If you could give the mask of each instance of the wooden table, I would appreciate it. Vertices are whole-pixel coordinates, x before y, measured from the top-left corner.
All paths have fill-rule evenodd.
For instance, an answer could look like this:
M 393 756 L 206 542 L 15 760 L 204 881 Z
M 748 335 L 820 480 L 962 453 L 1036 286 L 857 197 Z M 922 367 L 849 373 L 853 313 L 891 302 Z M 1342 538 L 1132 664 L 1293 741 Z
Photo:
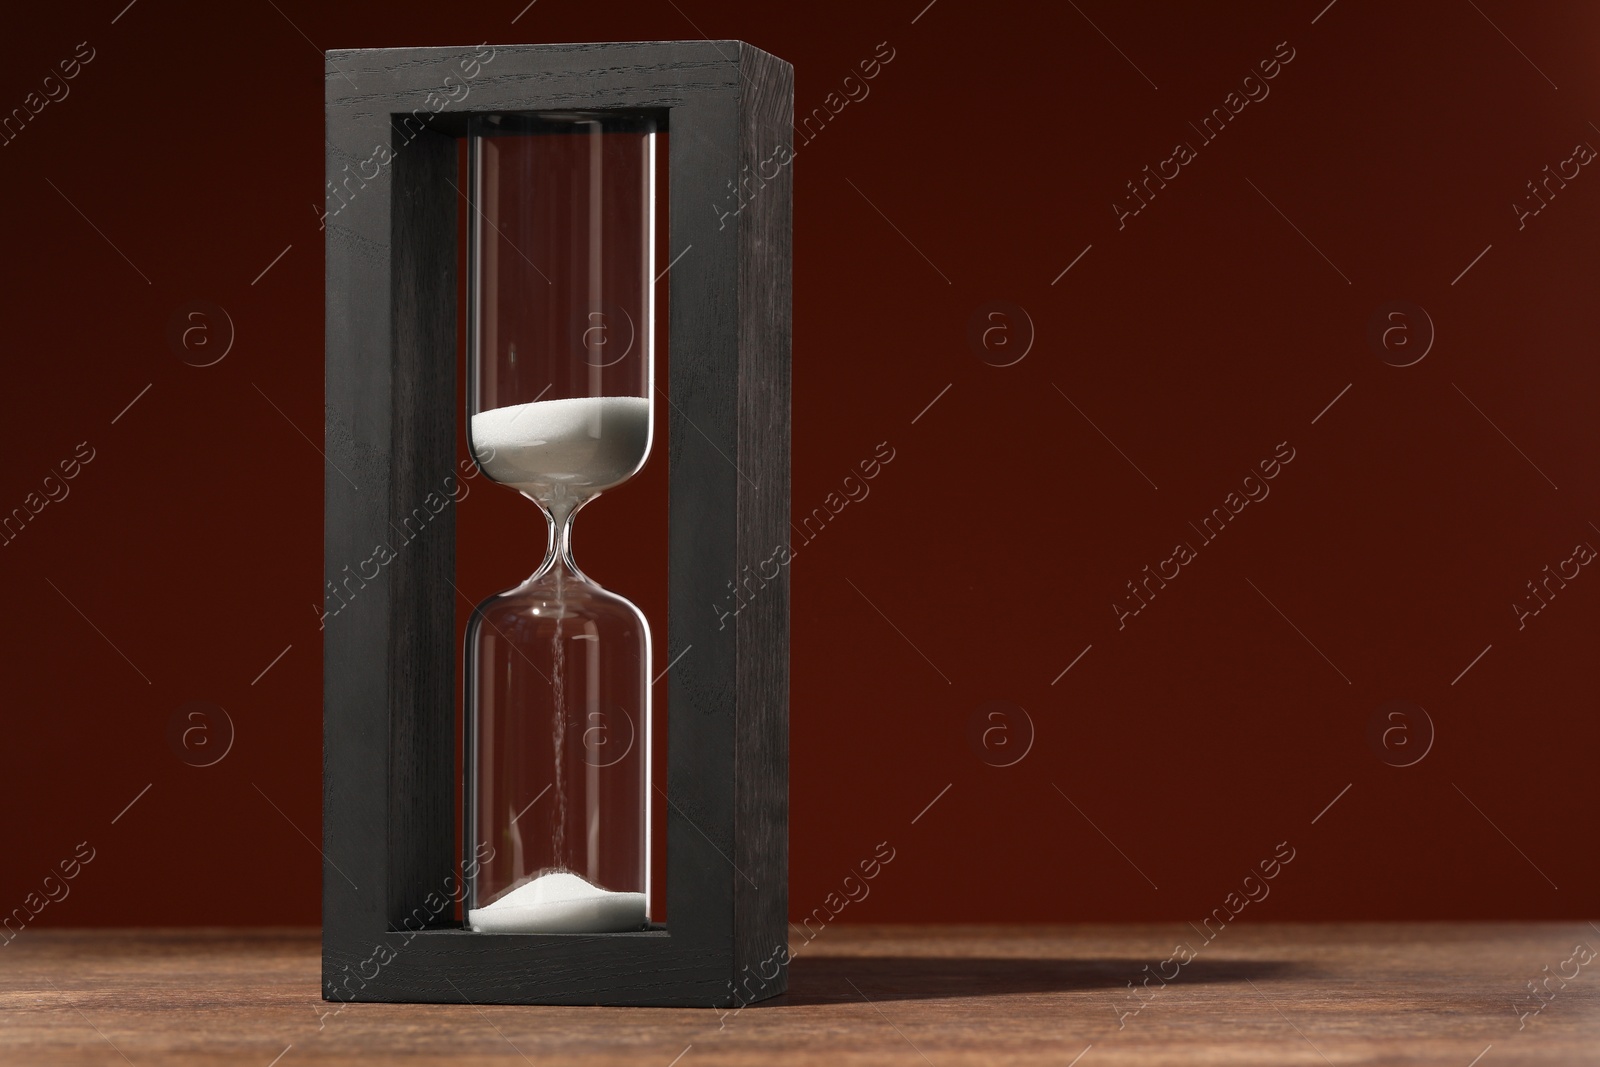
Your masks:
M 415 1065 L 635 1064 L 650 1067 L 772 1063 L 844 1065 L 1073 1064 L 1442 1064 L 1450 1067 L 1600 1063 L 1600 958 L 1580 964 L 1576 944 L 1600 951 L 1600 928 L 1577 924 L 1237 925 L 1207 943 L 1187 925 L 1057 927 L 830 927 L 797 952 L 788 996 L 726 1015 L 715 1010 L 328 1004 L 318 999 L 318 945 L 311 931 L 25 931 L 0 950 L 0 1064 L 325 1064 L 399 1062 Z M 1548 978 L 1547 1000 L 1535 1001 L 1526 984 Z M 1173 956 L 1179 941 L 1196 952 L 1186 963 Z M 1128 987 L 1150 980 L 1141 1004 Z

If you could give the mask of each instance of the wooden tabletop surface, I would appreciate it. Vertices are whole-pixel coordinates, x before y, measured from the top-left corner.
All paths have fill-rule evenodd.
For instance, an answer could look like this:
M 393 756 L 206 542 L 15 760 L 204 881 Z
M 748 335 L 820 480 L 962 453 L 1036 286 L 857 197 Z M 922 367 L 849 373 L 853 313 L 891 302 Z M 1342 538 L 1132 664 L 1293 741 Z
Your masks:
M 716 1010 L 336 1004 L 318 1000 L 318 943 L 312 931 L 25 931 L 0 949 L 0 1065 L 255 1064 L 259 1067 L 384 1062 L 429 1065 L 625 1064 L 658 1067 L 770 1063 L 843 1065 L 1078 1064 L 1440 1064 L 1452 1067 L 1600 1063 L 1600 927 L 1575 924 L 1237 925 L 1208 942 L 1187 925 L 1059 927 L 830 927 L 795 953 L 788 996 L 728 1014 Z

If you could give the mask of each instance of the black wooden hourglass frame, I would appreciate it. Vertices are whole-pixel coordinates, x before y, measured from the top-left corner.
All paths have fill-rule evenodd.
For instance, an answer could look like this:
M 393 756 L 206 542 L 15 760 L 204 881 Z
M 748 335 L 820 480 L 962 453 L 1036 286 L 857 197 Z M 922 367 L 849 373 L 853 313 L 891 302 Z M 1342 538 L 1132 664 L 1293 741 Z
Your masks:
M 460 141 L 476 116 L 574 113 L 646 116 L 668 131 L 669 215 L 670 369 L 655 416 L 669 421 L 668 610 L 668 648 L 687 651 L 662 681 L 672 713 L 667 733 L 666 923 L 611 933 L 490 933 L 465 930 L 456 906 L 475 859 L 458 821 L 455 642 L 454 519 L 445 508 L 324 624 L 323 998 L 330 1000 L 731 1006 L 783 992 L 787 957 L 788 576 L 783 573 L 731 621 L 714 610 L 728 582 L 788 540 L 791 173 L 792 67 L 743 42 L 678 42 L 345 50 L 326 53 L 326 374 L 325 581 L 335 586 L 437 488 L 456 476 L 458 213 L 472 210 L 455 181 Z

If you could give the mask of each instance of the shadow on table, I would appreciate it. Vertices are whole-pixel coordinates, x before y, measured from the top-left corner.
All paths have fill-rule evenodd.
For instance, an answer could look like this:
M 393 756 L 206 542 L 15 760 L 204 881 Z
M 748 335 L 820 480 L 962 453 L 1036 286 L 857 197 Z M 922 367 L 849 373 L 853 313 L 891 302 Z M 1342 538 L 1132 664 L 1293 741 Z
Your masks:
M 1157 963 L 1149 959 L 1116 958 L 1077 960 L 989 957 L 797 957 L 790 962 L 788 994 L 749 1007 L 828 1004 L 865 998 L 873 1001 L 971 997 L 1100 989 L 1125 994 L 1130 980 L 1137 986 Z M 1241 983 L 1281 977 L 1295 967 L 1287 961 L 1194 960 L 1184 966 L 1171 984 Z M 1159 982 L 1152 980 L 1151 989 L 1159 989 Z

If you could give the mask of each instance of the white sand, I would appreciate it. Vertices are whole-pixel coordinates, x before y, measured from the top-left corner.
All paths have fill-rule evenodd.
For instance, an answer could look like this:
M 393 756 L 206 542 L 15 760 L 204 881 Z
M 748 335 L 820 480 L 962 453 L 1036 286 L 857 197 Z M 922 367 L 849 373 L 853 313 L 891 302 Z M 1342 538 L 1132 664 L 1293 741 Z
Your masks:
M 543 501 L 556 493 L 577 501 L 624 482 L 642 467 L 650 444 L 649 399 L 630 395 L 557 399 L 490 409 L 472 415 L 471 440 L 475 457 L 489 477 Z
M 646 923 L 646 899 L 644 893 L 612 892 L 595 886 L 576 874 L 565 872 L 554 872 L 539 876 L 509 892 L 482 908 L 469 909 L 467 919 L 472 930 L 480 932 L 509 933 L 588 933 L 628 931 L 640 928 Z
M 475 458 L 489 477 L 563 510 L 628 479 L 643 465 L 650 443 L 650 400 L 644 396 L 572 397 L 490 409 L 472 416 L 471 439 Z M 551 872 L 520 885 L 484 907 L 468 909 L 468 922 L 472 930 L 486 932 L 559 933 L 615 932 L 637 929 L 646 923 L 646 894 L 604 890 L 569 872 Z

